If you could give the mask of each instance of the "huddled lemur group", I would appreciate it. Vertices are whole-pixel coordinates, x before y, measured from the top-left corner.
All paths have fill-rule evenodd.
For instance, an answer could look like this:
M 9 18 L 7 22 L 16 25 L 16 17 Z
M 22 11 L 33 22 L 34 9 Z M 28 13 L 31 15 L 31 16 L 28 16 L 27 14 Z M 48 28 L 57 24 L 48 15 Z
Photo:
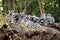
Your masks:
M 34 27 L 39 27 L 40 25 L 45 26 L 47 26 L 49 24 L 53 24 L 55 21 L 54 17 L 50 14 L 44 14 L 43 16 L 39 17 L 28 15 L 27 16 L 24 12 L 18 13 L 13 12 L 15 11 L 9 11 L 9 13 L 11 17 L 11 21 L 15 20 L 17 23 L 20 23 L 25 25 L 29 27 L 36 28 Z

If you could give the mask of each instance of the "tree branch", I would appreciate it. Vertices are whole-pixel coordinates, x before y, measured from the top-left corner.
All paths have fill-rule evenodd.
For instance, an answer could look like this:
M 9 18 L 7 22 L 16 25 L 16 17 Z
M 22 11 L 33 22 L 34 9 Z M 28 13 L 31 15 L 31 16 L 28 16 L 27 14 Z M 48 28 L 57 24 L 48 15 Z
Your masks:
M 33 0 L 29 0 L 28 4 L 26 5 L 23 11 L 24 12 L 26 12 L 26 10 L 29 6 Z

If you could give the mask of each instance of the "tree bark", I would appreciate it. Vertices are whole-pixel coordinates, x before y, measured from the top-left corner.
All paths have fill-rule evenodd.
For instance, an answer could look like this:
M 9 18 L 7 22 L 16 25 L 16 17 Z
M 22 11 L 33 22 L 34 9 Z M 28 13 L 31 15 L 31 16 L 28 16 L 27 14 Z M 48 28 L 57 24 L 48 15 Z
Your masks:
M 45 0 L 42 0 L 42 5 L 41 3 L 42 7 L 42 14 L 44 14 L 44 3 L 43 5 L 44 1 Z
M 44 0 L 38 0 L 38 2 L 40 10 L 41 16 L 44 14 L 44 4 L 43 6 Z
M 40 33 L 44 32 L 49 33 L 53 35 L 57 35 L 60 39 L 60 31 L 54 28 L 47 27 L 43 26 L 39 26 L 41 27 L 35 29 L 34 31 L 34 29 L 26 28 L 26 25 L 24 29 L 24 25 L 23 27 L 22 24 L 18 25 L 16 24 L 12 24 L 10 23 L 11 28 L 16 31 L 20 34 L 25 34 L 26 33 L 30 34 L 34 32 L 35 30 L 39 32 Z M 23 32 L 20 31 L 23 30 Z M 27 29 L 28 31 L 26 31 Z M 20 26 L 20 27 L 19 28 L 19 26 Z M 30 29 L 31 30 L 29 30 L 29 29 Z M 32 32 L 32 30 L 33 30 L 33 31 Z
M 22 5 L 20 1 L 20 12 L 22 12 Z
M 8 10 L 11 10 L 11 7 L 10 0 L 7 0 L 8 4 Z
M 13 2 L 13 10 L 15 10 L 16 4 L 16 0 L 12 0 Z

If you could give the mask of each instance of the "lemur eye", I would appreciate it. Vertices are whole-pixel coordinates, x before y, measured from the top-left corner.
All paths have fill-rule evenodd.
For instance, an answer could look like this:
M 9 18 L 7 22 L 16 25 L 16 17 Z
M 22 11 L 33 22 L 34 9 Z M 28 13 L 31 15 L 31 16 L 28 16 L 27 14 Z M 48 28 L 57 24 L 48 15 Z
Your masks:
M 11 16 L 13 15 L 11 14 L 10 14 Z
M 16 18 L 17 18 L 17 16 L 13 17 Z

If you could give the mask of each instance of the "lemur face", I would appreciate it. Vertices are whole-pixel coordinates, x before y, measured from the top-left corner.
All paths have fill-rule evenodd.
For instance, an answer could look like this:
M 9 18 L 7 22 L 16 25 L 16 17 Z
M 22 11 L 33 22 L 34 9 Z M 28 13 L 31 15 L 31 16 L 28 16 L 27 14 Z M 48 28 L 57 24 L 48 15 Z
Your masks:
M 36 22 L 38 21 L 38 18 L 36 17 L 31 16 L 30 19 L 31 21 Z
M 15 15 L 14 18 L 16 22 L 18 21 L 19 17 L 18 15 Z
M 14 12 L 14 10 L 12 10 L 10 11 L 9 9 L 9 14 L 11 18 L 11 22 L 13 20 L 18 21 L 18 18 L 19 14 Z
M 55 20 L 54 19 L 51 15 L 52 14 L 45 14 L 44 17 L 43 15 L 39 21 L 39 24 L 44 24 L 44 26 L 47 26 L 49 24 L 53 24 Z

